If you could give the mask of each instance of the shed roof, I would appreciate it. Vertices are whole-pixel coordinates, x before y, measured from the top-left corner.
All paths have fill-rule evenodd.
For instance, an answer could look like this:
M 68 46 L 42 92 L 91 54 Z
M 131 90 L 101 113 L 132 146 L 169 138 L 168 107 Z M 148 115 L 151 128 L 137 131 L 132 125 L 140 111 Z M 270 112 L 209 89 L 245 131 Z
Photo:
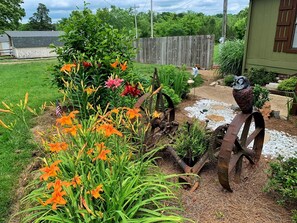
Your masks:
M 64 34 L 64 32 L 62 31 L 5 31 L 5 33 L 9 36 L 13 38 L 14 37 L 58 37 Z

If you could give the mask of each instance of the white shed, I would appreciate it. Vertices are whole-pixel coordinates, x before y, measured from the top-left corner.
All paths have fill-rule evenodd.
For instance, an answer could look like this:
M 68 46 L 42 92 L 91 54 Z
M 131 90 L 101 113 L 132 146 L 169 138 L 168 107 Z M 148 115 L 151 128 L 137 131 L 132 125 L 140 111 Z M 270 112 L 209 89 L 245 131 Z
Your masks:
M 9 39 L 7 35 L 5 34 L 1 35 L 0 36 L 0 56 L 4 56 L 11 55 L 11 47 L 10 49 Z
M 34 58 L 49 57 L 53 57 L 57 56 L 48 45 L 52 44 L 57 46 L 61 46 L 64 44 L 58 38 L 64 33 L 60 31 L 7 31 L 5 32 L 8 36 L 10 45 L 12 49 L 12 55 L 16 58 Z

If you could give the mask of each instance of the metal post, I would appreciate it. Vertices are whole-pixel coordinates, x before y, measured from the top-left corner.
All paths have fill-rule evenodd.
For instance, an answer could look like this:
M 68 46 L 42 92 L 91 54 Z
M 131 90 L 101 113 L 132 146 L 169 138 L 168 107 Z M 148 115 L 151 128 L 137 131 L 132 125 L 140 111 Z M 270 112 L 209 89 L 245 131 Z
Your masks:
M 151 38 L 153 38 L 153 9 L 152 0 L 151 1 Z
M 227 26 L 227 10 L 228 0 L 224 0 L 223 13 L 223 17 L 222 32 L 223 42 L 227 41 L 226 40 Z

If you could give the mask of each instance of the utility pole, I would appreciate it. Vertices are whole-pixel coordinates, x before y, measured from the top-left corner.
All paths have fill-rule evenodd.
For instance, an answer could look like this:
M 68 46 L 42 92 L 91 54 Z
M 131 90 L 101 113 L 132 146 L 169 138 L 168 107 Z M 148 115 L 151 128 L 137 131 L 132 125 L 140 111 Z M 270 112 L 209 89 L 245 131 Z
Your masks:
M 139 6 L 134 5 L 134 9 L 135 19 L 135 24 L 136 36 L 136 40 L 138 38 L 138 34 L 137 21 L 137 12 L 136 8 L 139 8 Z
M 153 7 L 152 0 L 151 1 L 151 38 L 153 38 Z
M 223 13 L 223 19 L 222 30 L 223 44 L 226 40 L 227 26 L 227 10 L 228 0 L 224 0 Z

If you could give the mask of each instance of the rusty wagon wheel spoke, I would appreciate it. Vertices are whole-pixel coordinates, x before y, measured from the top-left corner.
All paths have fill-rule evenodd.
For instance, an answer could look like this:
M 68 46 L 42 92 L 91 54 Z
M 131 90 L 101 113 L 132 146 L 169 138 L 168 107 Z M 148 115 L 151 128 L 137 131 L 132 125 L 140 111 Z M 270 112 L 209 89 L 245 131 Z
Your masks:
M 224 188 L 231 192 L 232 192 L 231 186 L 233 182 L 239 183 L 243 167 L 244 160 L 247 159 L 251 165 L 256 164 L 259 160 L 261 155 L 264 139 L 265 129 L 265 125 L 264 120 L 262 116 L 259 112 L 252 112 L 254 113 L 247 114 L 241 113 L 237 114 L 229 126 L 222 142 L 218 158 L 218 175 L 220 183 Z
M 168 128 L 168 123 L 173 122 L 175 118 L 175 112 L 174 105 L 170 97 L 164 93 L 162 93 L 160 88 L 160 91 L 153 93 L 147 93 L 141 97 L 139 99 L 133 107 L 141 109 L 143 126 L 145 129 L 148 125 L 149 128 L 145 136 L 145 140 L 144 144 L 148 147 L 152 147 L 161 138 L 163 134 Z

